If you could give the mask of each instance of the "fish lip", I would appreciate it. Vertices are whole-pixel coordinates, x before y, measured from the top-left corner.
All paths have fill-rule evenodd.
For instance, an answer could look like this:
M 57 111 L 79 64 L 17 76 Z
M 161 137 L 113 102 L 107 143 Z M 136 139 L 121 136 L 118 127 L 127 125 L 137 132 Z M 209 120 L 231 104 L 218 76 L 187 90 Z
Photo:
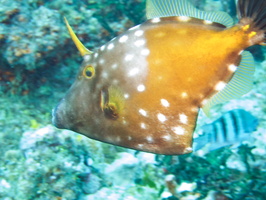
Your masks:
M 54 108 L 52 110 L 52 124 L 57 128 L 61 129 L 65 128 L 62 124 L 59 119 L 61 119 L 57 116 L 58 114 L 58 112 L 57 111 L 60 104 L 58 105 Z
M 52 109 L 52 123 L 56 128 L 61 129 L 68 129 L 74 131 L 76 131 L 76 129 L 75 127 L 78 122 L 79 124 L 79 121 L 73 120 L 70 119 L 68 115 L 65 116 L 66 113 L 64 112 L 65 110 L 63 109 L 62 111 L 62 107 L 61 105 L 64 100 L 65 102 L 65 99 L 62 99 L 56 107 Z M 64 106 L 63 107 L 64 109 Z

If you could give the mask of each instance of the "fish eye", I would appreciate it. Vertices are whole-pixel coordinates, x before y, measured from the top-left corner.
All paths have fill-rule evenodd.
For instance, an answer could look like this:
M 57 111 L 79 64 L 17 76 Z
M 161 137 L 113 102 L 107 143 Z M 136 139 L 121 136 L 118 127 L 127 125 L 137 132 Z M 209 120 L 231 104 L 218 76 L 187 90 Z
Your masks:
M 83 76 L 88 79 L 91 79 L 95 74 L 95 70 L 93 66 L 89 65 L 88 65 L 84 68 L 83 72 Z

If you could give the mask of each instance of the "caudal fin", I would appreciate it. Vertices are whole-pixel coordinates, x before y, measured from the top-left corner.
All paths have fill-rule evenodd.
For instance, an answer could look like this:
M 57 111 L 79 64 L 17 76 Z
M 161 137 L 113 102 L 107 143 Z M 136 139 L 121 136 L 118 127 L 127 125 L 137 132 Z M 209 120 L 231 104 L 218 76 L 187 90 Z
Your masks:
M 247 25 L 247 29 L 249 29 L 251 33 L 256 35 L 256 37 L 254 37 L 253 43 L 256 44 L 266 45 L 266 0 L 238 0 L 238 16 L 240 20 L 239 24 L 243 25 Z

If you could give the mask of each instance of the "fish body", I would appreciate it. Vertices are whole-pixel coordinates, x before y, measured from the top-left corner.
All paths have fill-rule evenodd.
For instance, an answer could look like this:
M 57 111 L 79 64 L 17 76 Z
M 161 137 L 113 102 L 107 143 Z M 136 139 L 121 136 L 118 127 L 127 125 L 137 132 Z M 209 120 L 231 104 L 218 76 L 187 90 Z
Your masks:
M 215 150 L 219 148 L 231 145 L 245 141 L 249 141 L 251 137 L 251 133 L 257 129 L 258 123 L 258 119 L 248 112 L 244 110 L 240 109 L 236 109 L 226 113 L 221 117 L 213 122 L 209 124 L 203 125 L 200 130 L 201 135 L 194 139 L 193 146 L 193 151 L 197 151 L 207 145 L 208 151 Z
M 206 13 L 197 10 L 185 0 L 173 1 L 147 0 L 147 14 L 148 20 L 142 24 L 130 29 L 101 47 L 93 53 L 85 48 L 77 38 L 67 22 L 67 26 L 72 38 L 84 59 L 77 76 L 76 80 L 67 93 L 53 112 L 53 123 L 59 128 L 69 129 L 85 135 L 93 139 L 121 146 L 144 151 L 162 154 L 183 154 L 192 152 L 192 141 L 199 108 L 204 107 L 206 114 L 212 105 L 240 96 L 250 90 L 253 68 L 251 55 L 243 50 L 252 45 L 265 42 L 265 23 L 258 29 L 252 26 L 252 21 L 244 21 L 230 28 L 225 27 L 232 25 L 231 18 L 224 14 Z M 167 10 L 167 6 L 173 7 L 174 12 Z M 259 3 L 265 5 L 266 0 L 260 0 Z

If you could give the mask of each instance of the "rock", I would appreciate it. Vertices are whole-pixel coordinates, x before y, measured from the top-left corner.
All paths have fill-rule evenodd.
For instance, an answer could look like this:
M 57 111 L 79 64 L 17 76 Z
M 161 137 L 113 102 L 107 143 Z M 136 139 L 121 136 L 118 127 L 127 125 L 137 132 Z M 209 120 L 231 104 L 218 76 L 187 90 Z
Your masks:
M 238 154 L 234 154 L 230 156 L 226 162 L 226 164 L 227 168 L 232 169 L 238 170 L 239 171 L 246 172 L 247 170 L 245 165 L 241 160 Z
M 135 174 L 134 172 L 139 162 L 139 160 L 131 154 L 129 153 L 124 152 L 119 154 L 119 158 L 116 160 L 111 164 L 106 167 L 105 172 L 106 175 L 111 182 L 115 185 L 127 185 L 133 183 L 135 178 Z

